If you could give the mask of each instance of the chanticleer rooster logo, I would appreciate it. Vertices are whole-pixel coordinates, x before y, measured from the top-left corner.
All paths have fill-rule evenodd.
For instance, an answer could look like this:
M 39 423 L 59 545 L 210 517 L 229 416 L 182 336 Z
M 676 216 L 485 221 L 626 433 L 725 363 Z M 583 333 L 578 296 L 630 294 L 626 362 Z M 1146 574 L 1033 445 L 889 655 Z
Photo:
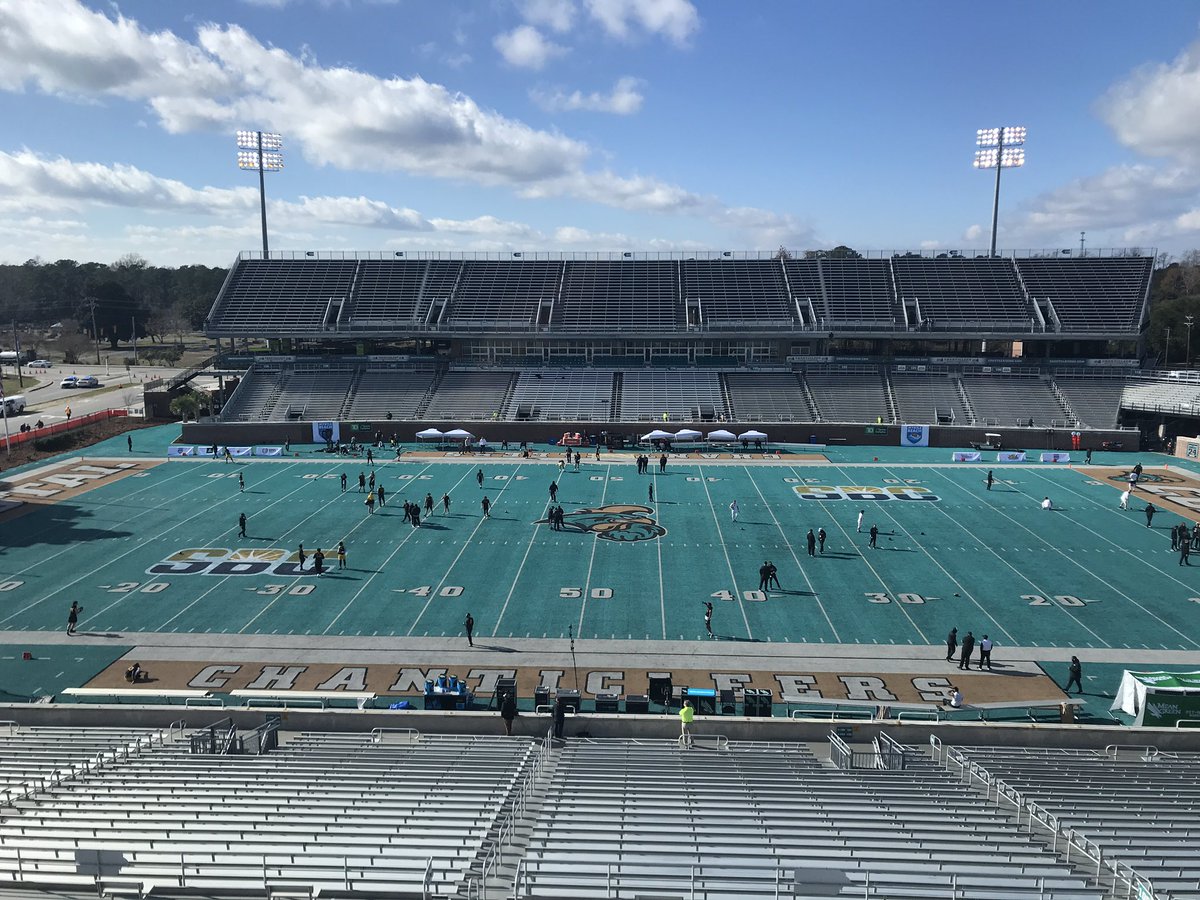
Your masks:
M 666 530 L 653 519 L 653 508 L 640 505 L 608 505 L 596 508 L 586 508 L 564 513 L 562 530 L 580 533 L 591 533 L 600 539 L 623 542 L 632 542 L 656 539 L 666 534 Z M 547 524 L 550 519 L 540 519 L 536 524 Z

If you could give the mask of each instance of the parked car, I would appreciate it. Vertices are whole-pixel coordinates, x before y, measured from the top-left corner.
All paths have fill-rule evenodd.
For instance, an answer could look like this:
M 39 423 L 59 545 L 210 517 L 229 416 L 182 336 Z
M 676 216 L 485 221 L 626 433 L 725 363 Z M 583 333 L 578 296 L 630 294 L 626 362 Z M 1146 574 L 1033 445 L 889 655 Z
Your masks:
M 52 367 L 52 362 L 45 359 L 36 359 L 27 363 L 26 366 L 30 368 L 48 368 Z
M 79 377 L 76 383 L 76 387 L 100 387 L 101 385 L 97 376 L 91 375 Z
M 78 379 L 76 376 L 69 376 L 60 381 L 60 388 L 73 388 L 77 387 Z

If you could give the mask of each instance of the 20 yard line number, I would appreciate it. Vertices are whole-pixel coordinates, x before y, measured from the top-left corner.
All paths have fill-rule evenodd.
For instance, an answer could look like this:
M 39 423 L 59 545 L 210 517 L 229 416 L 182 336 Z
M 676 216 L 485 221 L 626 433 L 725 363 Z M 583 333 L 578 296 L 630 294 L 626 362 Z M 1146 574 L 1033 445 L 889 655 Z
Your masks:
M 1034 594 L 1021 595 L 1020 599 L 1030 601 L 1027 605 L 1045 607 L 1058 605 L 1064 607 L 1082 607 L 1088 605 L 1090 601 L 1071 595 L 1053 595 L 1049 597 Z

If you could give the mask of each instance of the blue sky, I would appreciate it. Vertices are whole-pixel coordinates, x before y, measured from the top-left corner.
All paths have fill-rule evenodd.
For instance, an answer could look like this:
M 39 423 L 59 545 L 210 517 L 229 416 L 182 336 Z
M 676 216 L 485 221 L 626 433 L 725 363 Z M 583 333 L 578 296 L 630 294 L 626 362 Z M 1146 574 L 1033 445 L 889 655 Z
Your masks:
M 1091 3 L 976 3 L 634 0 L 151 0 L 0 0 L 0 260 L 112 260 L 132 251 L 158 264 L 227 264 L 239 250 L 259 247 L 256 179 L 235 167 L 234 131 L 256 127 L 284 134 L 286 169 L 267 178 L 272 249 L 405 250 L 798 250 L 848 244 L 862 250 L 965 249 L 988 246 L 993 176 L 971 168 L 977 127 L 1027 125 L 1027 165 L 1004 175 L 999 245 L 1010 248 L 1077 247 L 1082 230 L 1090 247 L 1155 247 L 1178 256 L 1200 246 L 1200 6 L 1190 2 Z

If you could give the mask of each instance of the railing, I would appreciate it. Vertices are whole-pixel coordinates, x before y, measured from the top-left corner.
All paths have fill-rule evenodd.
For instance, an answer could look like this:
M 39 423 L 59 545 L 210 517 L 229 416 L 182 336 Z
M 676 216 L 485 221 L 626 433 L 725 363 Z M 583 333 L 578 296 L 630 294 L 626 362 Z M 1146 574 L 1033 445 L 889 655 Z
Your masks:
M 779 250 L 724 250 L 634 251 L 430 251 L 420 250 L 388 251 L 276 251 L 268 253 L 269 260 L 365 260 L 556 261 L 616 261 L 639 260 L 685 261 L 698 260 L 780 260 Z M 920 258 L 927 259 L 966 260 L 992 255 L 988 249 L 936 250 L 858 250 L 858 259 Z M 1073 250 L 1058 248 L 996 250 L 995 258 L 1080 258 Z M 1152 258 L 1158 254 L 1154 248 L 1087 248 L 1081 258 Z M 829 250 L 801 250 L 790 253 L 788 257 L 796 260 L 833 258 Z M 261 251 L 245 250 L 239 253 L 238 260 L 260 260 L 265 257 Z
M 17 445 L 42 438 L 71 431 L 116 417 L 125 417 L 129 413 L 124 409 L 110 409 L 84 415 L 61 422 L 51 424 L 25 432 L 16 431 L 10 432 L 7 442 L 13 445 Z

